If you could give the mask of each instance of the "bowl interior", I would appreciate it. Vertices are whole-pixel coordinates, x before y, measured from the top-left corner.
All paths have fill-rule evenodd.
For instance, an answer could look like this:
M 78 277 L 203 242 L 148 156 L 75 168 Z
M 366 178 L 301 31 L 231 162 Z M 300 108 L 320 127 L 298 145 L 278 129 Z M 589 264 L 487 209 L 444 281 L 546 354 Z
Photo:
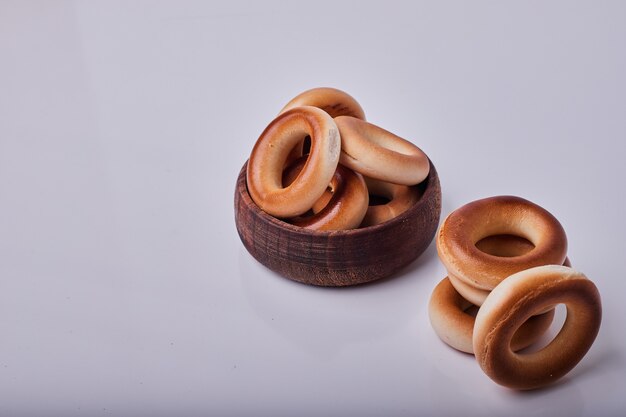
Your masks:
M 388 276 L 415 260 L 428 246 L 434 237 L 439 221 L 441 210 L 441 191 L 437 173 L 431 161 L 430 175 L 417 186 L 421 196 L 413 206 L 398 216 L 384 223 L 359 229 L 330 231 L 317 231 L 295 226 L 265 213 L 253 202 L 248 192 L 246 182 L 246 164 L 242 167 L 236 184 L 235 201 L 235 221 L 240 238 L 250 254 L 265 266 L 286 277 L 307 284 L 327 286 L 340 286 L 361 284 Z

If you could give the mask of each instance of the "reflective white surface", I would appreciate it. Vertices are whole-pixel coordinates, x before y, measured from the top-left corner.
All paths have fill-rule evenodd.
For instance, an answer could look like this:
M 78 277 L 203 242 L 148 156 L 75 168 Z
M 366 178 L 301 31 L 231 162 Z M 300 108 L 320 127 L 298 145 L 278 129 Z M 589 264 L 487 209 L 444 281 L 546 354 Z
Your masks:
M 607 416 L 626 414 L 626 353 L 624 293 L 626 141 L 626 2 L 428 2 L 223 2 L 42 2 L 0 1 L 0 416 L 321 415 Z M 497 386 L 483 374 L 473 358 L 446 347 L 430 328 L 426 308 L 430 292 L 445 273 L 433 246 L 416 262 L 392 279 L 356 288 L 328 289 L 303 286 L 276 275 L 259 265 L 242 247 L 234 227 L 233 196 L 236 177 L 260 132 L 288 100 L 304 89 L 329 85 L 349 91 L 363 105 L 369 120 L 415 142 L 427 152 L 439 170 L 443 191 L 443 215 L 476 198 L 513 193 L 543 205 L 560 219 L 568 234 L 572 263 L 597 283 L 603 297 L 604 317 L 598 340 L 580 364 L 555 387 L 520 394 Z

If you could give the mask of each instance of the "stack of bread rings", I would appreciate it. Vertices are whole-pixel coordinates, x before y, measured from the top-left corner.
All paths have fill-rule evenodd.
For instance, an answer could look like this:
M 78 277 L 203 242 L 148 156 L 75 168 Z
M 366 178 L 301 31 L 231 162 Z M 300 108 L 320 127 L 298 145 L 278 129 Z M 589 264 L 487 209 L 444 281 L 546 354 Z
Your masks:
M 419 198 L 418 185 L 428 176 L 430 165 L 428 157 L 415 145 L 365 120 L 365 114 L 357 101 L 345 92 L 331 88 L 318 88 L 306 91 L 289 101 L 274 120 L 263 131 L 252 150 L 247 167 L 247 188 L 254 203 L 268 214 L 298 226 L 315 230 L 339 230 L 370 226 L 387 221 L 411 207 Z M 380 197 L 388 202 L 370 206 L 370 194 Z
M 572 269 L 567 256 L 567 239 L 564 229 L 555 217 L 540 206 L 519 197 L 501 196 L 474 201 L 452 212 L 441 225 L 436 240 L 439 257 L 449 273 L 434 289 L 429 304 L 429 314 L 432 326 L 439 337 L 446 343 L 457 350 L 474 354 L 482 370 L 496 382 L 506 387 L 523 390 L 538 388 L 551 383 L 569 372 L 585 355 L 594 341 L 601 323 L 601 302 L 597 288 L 585 275 Z M 549 345 L 533 353 L 519 352 L 539 340 L 552 323 L 555 305 L 566 304 L 567 316 L 562 329 Z

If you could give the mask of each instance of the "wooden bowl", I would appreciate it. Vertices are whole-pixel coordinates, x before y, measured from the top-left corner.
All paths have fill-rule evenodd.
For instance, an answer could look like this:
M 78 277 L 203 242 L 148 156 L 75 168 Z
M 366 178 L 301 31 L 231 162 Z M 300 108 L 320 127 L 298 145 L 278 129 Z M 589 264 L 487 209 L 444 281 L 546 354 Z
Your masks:
M 400 215 L 384 223 L 360 229 L 333 231 L 314 231 L 286 223 L 263 212 L 251 199 L 246 184 L 246 163 L 241 170 L 237 181 L 234 201 L 236 226 L 241 240 L 250 254 L 268 268 L 290 279 L 307 284 L 322 286 L 344 286 L 360 284 L 390 276 L 419 257 L 426 249 L 434 237 L 438 226 L 441 210 L 441 192 L 439 178 L 431 161 L 429 175 L 418 187 L 422 195 L 415 205 Z

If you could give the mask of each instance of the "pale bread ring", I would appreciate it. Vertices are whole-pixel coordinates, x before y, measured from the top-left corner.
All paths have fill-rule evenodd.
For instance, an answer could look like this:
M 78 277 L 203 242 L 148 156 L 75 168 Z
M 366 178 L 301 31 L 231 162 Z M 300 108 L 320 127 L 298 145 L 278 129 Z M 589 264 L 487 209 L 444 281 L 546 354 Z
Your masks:
M 404 185 L 414 185 L 420 183 L 427 177 L 430 167 L 428 158 L 422 150 L 413 144 L 375 125 L 353 117 L 345 116 L 335 117 L 335 122 L 340 132 L 342 139 L 342 146 L 340 162 L 344 165 L 366 176 L 383 181 Z
M 389 200 L 386 204 L 374 205 L 370 205 L 360 227 L 367 227 L 385 222 L 399 215 L 415 204 L 420 199 L 420 192 L 418 187 L 394 184 L 365 177 L 365 180 L 369 194 L 385 198 Z
M 546 265 L 562 265 L 565 260 L 567 251 L 567 240 L 564 230 L 556 218 L 543 208 L 522 198 L 510 196 L 498 196 L 475 201 L 455 210 L 444 220 L 437 236 L 437 247 L 440 258 L 447 270 L 453 284 L 462 295 L 476 305 L 481 305 L 487 293 L 509 275 L 535 266 Z M 520 236 L 534 244 L 534 249 L 522 255 L 509 257 L 496 256 L 483 252 L 475 244 L 485 237 L 506 234 Z M 472 294 L 463 290 L 470 287 L 475 289 Z M 465 286 L 456 286 L 457 282 L 462 282 Z
M 440 339 L 450 346 L 460 351 L 473 354 L 473 345 L 472 339 L 475 317 L 466 311 L 472 307 L 471 303 L 463 298 L 455 289 L 446 276 L 435 288 L 429 302 L 429 314 L 431 325 Z M 529 346 L 539 340 L 553 321 L 555 310 L 551 309 L 545 313 L 531 317 L 520 327 L 513 338 L 511 346 L 513 351 L 517 351 Z
M 286 104 L 279 114 L 283 113 L 293 108 L 301 106 L 312 106 L 317 107 L 327 112 L 331 117 L 344 116 L 350 116 L 365 120 L 365 115 L 363 110 L 359 103 L 351 96 L 345 92 L 334 88 L 323 87 L 308 90 L 298 95 Z
M 314 230 L 341 230 L 358 228 L 368 208 L 369 197 L 366 184 L 361 175 L 339 164 L 328 186 L 328 189 L 320 199 L 330 193 L 330 199 L 319 212 L 315 212 L 310 216 L 301 216 L 286 220 L 292 224 Z M 301 158 L 287 168 L 283 175 L 283 185 L 288 185 L 297 178 L 306 162 L 306 158 Z
M 600 296 L 595 285 L 581 273 L 564 266 L 547 265 L 528 269 L 514 274 L 501 282 L 489 295 L 479 310 L 476 318 L 473 335 L 473 347 L 478 363 L 486 374 L 497 383 L 510 388 L 525 390 L 542 387 L 555 381 L 567 373 L 584 357 L 596 338 L 601 322 L 602 311 Z M 516 354 L 510 349 L 510 341 L 517 328 L 536 312 L 563 302 L 567 308 L 567 315 L 563 327 L 553 341 L 536 353 Z
M 305 106 L 285 112 L 272 121 L 263 132 L 257 141 L 250 156 L 247 169 L 247 182 L 248 190 L 254 202 L 268 214 L 281 218 L 295 217 L 308 211 L 326 189 L 337 167 L 341 145 L 338 130 L 332 118 L 324 111 L 315 107 Z M 311 149 L 303 170 L 295 181 L 287 187 L 282 187 L 282 173 L 289 154 L 296 145 L 308 134 L 311 138 Z

